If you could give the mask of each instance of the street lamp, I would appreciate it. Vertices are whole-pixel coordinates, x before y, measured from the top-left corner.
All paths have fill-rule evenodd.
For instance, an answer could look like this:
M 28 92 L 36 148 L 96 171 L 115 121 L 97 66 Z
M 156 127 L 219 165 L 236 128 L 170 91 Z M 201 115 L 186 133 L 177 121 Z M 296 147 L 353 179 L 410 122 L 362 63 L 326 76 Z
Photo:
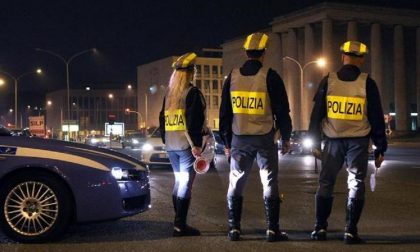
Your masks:
M 301 121 L 300 119 L 301 125 L 302 130 L 303 128 L 303 122 L 302 118 L 306 117 L 305 116 L 302 110 L 303 106 L 304 88 L 304 71 L 306 68 L 307 67 L 312 64 L 316 64 L 320 67 L 322 68 L 325 67 L 326 63 L 326 61 L 324 58 L 320 58 L 316 60 L 308 62 L 304 65 L 303 66 L 295 59 L 291 57 L 287 56 L 286 56 L 282 58 L 284 59 L 282 60 L 289 60 L 297 64 L 300 70 L 300 87 L 301 113 Z
M 127 109 L 126 107 L 125 112 L 128 116 L 129 113 L 133 113 L 137 114 L 140 118 L 140 124 L 141 126 L 141 122 L 143 121 L 143 118 L 140 112 L 131 110 L 128 108 Z M 138 127 L 138 128 L 142 128 L 140 127 L 142 126 Z
M 42 72 L 43 71 L 39 68 L 34 71 L 24 73 L 16 77 L 15 77 L 7 72 L 3 71 L 0 71 L 0 73 L 7 75 L 9 77 L 14 80 L 15 98 L 15 109 L 14 107 L 15 115 L 15 119 L 14 123 L 16 128 L 18 127 L 17 117 L 18 111 L 18 81 L 23 77 L 32 74 L 36 73 L 37 74 L 41 74 Z M 1 82 L 4 84 L 4 79 L 3 81 L 0 81 Z
M 66 67 L 66 74 L 67 94 L 67 120 L 68 140 L 70 140 L 70 92 L 69 69 L 69 65 L 72 61 L 72 60 L 81 55 L 90 52 L 97 52 L 96 48 L 92 48 L 85 50 L 79 52 L 74 54 L 66 60 L 64 57 L 52 51 L 39 48 L 34 49 L 37 51 L 46 53 L 54 56 L 58 58 L 63 61 Z

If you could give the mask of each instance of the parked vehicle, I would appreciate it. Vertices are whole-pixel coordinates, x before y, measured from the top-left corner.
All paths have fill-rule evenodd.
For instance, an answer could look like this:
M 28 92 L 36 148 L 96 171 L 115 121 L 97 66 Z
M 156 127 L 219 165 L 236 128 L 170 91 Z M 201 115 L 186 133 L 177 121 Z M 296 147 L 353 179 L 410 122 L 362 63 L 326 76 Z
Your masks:
M 152 166 L 163 165 L 170 165 L 170 163 L 168 155 L 164 144 L 162 141 L 160 131 L 158 127 L 144 142 L 141 149 L 142 151 L 141 157 L 141 161 L 144 162 L 150 169 Z
M 98 147 L 105 147 L 107 143 L 111 142 L 110 141 L 109 137 L 102 135 L 94 134 L 90 134 L 86 136 L 85 140 L 85 144 L 86 144 Z
M 290 141 L 290 148 L 289 153 L 292 154 L 310 154 L 313 146 L 313 141 L 308 135 L 308 131 L 304 130 L 298 130 L 296 131 L 292 131 Z M 279 148 L 281 148 L 281 140 L 279 140 L 278 143 Z
M 130 149 L 141 148 L 146 140 L 146 136 L 142 133 L 140 133 L 136 132 L 136 133 L 127 134 L 126 136 L 122 138 L 121 144 L 123 149 L 127 147 L 128 147 L 132 148 Z
M 25 137 L 36 136 L 32 134 L 31 134 L 30 130 L 28 129 L 30 128 L 26 128 L 22 129 L 14 129 L 10 130 L 10 131 L 13 137 L 14 136 L 27 136 Z
M 215 139 L 215 153 L 218 154 L 224 154 L 224 144 L 220 135 L 220 134 L 219 130 L 214 130 L 212 131 Z
M 100 149 L 84 144 L 32 137 L 13 137 L 10 131 L 0 125 L 0 159 L 1 163 L 0 176 L 0 227 L 4 234 L 16 241 L 26 243 L 50 241 L 59 238 L 70 224 L 115 219 L 140 213 L 150 208 L 150 188 L 148 178 L 148 169 L 138 160 L 120 153 L 105 149 Z

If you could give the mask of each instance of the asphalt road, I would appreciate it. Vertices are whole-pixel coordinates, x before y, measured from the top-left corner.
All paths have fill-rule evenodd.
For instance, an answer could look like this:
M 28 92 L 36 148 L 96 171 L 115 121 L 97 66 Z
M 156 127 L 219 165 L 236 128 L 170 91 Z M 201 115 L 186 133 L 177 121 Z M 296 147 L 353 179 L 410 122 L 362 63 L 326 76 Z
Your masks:
M 311 156 L 291 155 L 282 156 L 280 160 L 279 185 L 284 201 L 281 207 L 281 228 L 288 232 L 290 241 L 274 243 L 265 243 L 265 220 L 262 196 L 262 188 L 256 167 L 249 179 L 244 196 L 244 209 L 242 218 L 243 240 L 239 242 L 231 242 L 227 240 L 226 195 L 228 183 L 228 166 L 224 157 L 220 155 L 217 170 L 197 177 L 194 185 L 192 202 L 188 222 L 202 231 L 202 237 L 194 237 L 172 238 L 173 209 L 171 199 L 171 190 L 173 183 L 173 175 L 170 169 L 163 167 L 151 169 L 152 209 L 145 213 L 116 221 L 73 226 L 61 241 L 55 243 L 32 245 L 12 243 L 0 233 L 0 251 L 184 251 L 357 251 L 420 251 L 420 144 L 393 144 L 386 156 L 386 160 L 378 174 L 376 192 L 370 192 L 368 180 L 365 209 L 359 224 L 359 233 L 368 243 L 363 245 L 344 245 L 341 240 L 345 216 L 346 183 L 345 168 L 340 174 L 336 185 L 333 211 L 329 221 L 329 240 L 325 242 L 316 242 L 308 239 L 314 223 L 314 195 L 317 185 L 317 176 L 314 172 L 314 160 Z M 139 155 L 138 151 L 122 150 L 133 155 Z M 374 170 L 372 162 L 369 169 Z

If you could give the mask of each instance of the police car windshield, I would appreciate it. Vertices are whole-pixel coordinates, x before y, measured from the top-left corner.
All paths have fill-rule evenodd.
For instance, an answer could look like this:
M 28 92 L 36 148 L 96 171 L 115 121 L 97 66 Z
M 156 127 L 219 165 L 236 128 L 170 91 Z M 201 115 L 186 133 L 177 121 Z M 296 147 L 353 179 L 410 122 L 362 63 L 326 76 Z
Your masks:
M 10 130 L 9 130 L 2 125 L 0 125 L 0 136 L 11 136 L 11 134 Z

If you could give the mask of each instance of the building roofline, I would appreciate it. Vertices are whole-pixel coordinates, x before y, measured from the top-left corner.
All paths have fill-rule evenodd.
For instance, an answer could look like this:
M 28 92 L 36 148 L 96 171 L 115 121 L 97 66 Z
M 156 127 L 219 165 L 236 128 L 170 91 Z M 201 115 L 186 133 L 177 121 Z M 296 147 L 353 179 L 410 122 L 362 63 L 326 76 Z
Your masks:
M 299 19 L 306 19 L 307 23 L 321 21 L 326 18 L 331 18 L 331 19 L 347 21 L 354 19 L 356 19 L 368 22 L 377 22 L 385 24 L 400 24 L 410 26 L 416 26 L 420 25 L 420 11 L 401 8 L 382 7 L 364 4 L 360 5 L 341 3 L 324 2 L 324 3 L 319 4 L 291 12 L 287 14 L 276 17 L 273 20 L 270 24 L 275 32 L 280 31 L 274 27 L 288 24 L 293 25 L 299 25 Z

